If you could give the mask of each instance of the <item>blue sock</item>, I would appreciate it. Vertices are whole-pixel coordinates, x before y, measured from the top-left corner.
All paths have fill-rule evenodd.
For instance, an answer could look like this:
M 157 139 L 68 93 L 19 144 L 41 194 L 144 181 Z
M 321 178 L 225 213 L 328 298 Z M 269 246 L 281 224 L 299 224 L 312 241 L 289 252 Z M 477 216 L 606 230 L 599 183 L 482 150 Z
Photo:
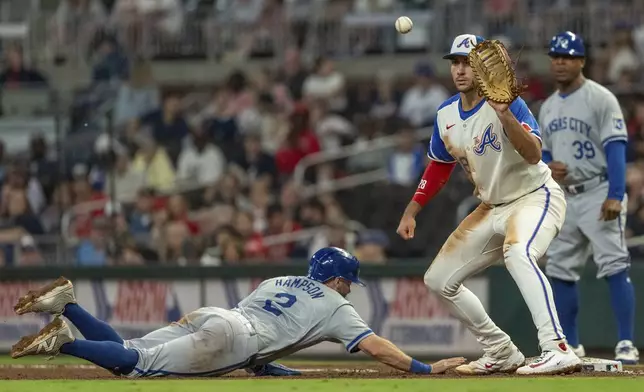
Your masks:
M 606 278 L 609 285 L 611 299 L 611 303 L 617 322 L 619 340 L 634 340 L 634 324 L 635 300 L 634 289 L 629 276 L 628 269 Z
M 579 297 L 577 283 L 558 279 L 552 277 L 552 287 L 554 294 L 554 300 L 560 322 L 567 340 L 571 346 L 576 347 L 579 345 L 579 338 L 577 324 L 577 316 L 579 308 Z
M 123 344 L 123 340 L 113 328 L 108 324 L 96 318 L 77 304 L 67 304 L 64 310 L 63 315 L 72 322 L 77 329 L 81 332 L 85 339 L 92 341 L 109 341 Z
M 121 344 L 110 341 L 93 341 L 77 339 L 70 343 L 64 344 L 61 348 L 62 353 L 87 360 L 103 368 L 123 374 L 128 374 L 132 372 L 136 366 L 139 358 L 138 352 L 132 349 L 127 349 Z

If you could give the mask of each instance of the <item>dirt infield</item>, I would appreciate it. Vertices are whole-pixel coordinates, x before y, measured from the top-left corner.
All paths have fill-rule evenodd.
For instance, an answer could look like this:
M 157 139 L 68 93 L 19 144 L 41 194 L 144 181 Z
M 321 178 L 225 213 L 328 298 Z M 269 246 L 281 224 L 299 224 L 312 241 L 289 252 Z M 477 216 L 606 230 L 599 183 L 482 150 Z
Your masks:
M 91 365 L 57 365 L 0 365 L 0 380 L 47 380 L 62 379 L 67 380 L 124 379 L 113 375 L 107 371 Z M 399 379 L 425 377 L 412 375 L 396 371 L 383 365 L 375 364 L 371 365 L 357 364 L 353 366 L 341 365 L 343 367 L 330 365 L 300 366 L 295 367 L 303 371 L 303 375 L 295 378 L 310 378 L 315 379 L 338 378 L 388 379 L 395 378 Z M 619 373 L 609 372 L 589 372 L 585 371 L 562 377 L 640 377 L 644 378 L 644 365 L 628 367 L 624 372 Z M 236 371 L 220 378 L 224 379 L 240 379 L 253 377 L 243 371 Z M 464 377 L 451 373 L 443 375 L 436 375 L 431 377 L 446 378 L 460 378 Z M 494 375 L 484 377 L 518 377 L 514 375 Z

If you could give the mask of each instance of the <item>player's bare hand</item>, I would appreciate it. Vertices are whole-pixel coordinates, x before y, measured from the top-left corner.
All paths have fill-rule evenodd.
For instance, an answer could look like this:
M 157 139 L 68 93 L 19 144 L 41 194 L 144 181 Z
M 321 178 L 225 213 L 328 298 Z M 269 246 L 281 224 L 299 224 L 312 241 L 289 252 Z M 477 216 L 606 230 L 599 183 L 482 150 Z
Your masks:
M 416 221 L 414 217 L 409 215 L 404 215 L 401 219 L 400 223 L 396 232 L 404 239 L 407 240 L 412 239 L 414 236 L 416 225 Z
M 465 363 L 466 359 L 462 357 L 454 357 L 452 358 L 444 359 L 432 364 L 432 369 L 431 374 L 439 374 L 443 373 L 448 370 L 452 369 Z
M 620 215 L 622 208 L 621 201 L 613 199 L 606 199 L 602 205 L 600 219 L 606 221 L 610 221 L 616 219 Z
M 563 162 L 557 161 L 551 161 L 548 165 L 552 173 L 552 175 L 553 179 L 559 183 L 563 182 L 563 181 L 568 173 L 567 171 L 567 167 Z
M 500 103 L 489 100 L 487 102 L 497 113 L 498 114 L 504 114 L 509 108 L 509 104 L 504 103 Z

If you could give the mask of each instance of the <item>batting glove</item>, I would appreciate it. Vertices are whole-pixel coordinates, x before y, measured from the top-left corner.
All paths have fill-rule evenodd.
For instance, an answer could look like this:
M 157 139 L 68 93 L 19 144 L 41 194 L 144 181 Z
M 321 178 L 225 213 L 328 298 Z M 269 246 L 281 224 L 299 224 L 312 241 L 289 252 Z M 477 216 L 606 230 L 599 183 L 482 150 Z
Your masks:
M 246 370 L 249 370 L 257 376 L 281 376 L 279 377 L 288 376 L 296 376 L 301 375 L 301 372 L 287 367 L 283 365 L 275 363 L 270 363 L 268 364 L 254 367 Z

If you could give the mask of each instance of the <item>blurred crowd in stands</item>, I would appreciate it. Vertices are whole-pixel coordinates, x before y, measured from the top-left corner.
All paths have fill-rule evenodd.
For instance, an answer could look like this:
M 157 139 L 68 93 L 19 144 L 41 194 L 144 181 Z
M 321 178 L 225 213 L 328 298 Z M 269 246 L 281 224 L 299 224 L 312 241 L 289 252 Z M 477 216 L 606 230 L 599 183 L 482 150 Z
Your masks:
M 431 257 L 461 217 L 473 207 L 470 184 L 459 170 L 449 184 L 421 214 L 415 240 L 403 243 L 393 232 L 426 164 L 425 147 L 438 105 L 453 93 L 451 81 L 435 77 L 434 65 L 421 60 L 406 78 L 397 78 L 385 70 L 366 72 L 362 80 L 350 80 L 336 69 L 333 56 L 324 53 L 308 62 L 302 55 L 305 36 L 280 52 L 278 66 L 251 73 L 236 70 L 212 90 L 166 89 L 154 81 L 149 60 L 135 49 L 137 34 L 113 34 L 113 24 L 123 23 L 137 32 L 152 21 L 158 29 L 146 36 L 171 41 L 173 33 L 180 31 L 188 8 L 196 9 L 202 2 L 116 0 L 108 3 L 95 0 L 61 0 L 51 24 L 54 61 L 66 62 L 66 47 L 92 44 L 92 92 L 108 91 L 98 95 L 100 103 L 110 102 L 109 120 L 83 149 L 65 157 L 41 135 L 31 135 L 29 152 L 19 157 L 6 157 L 0 143 L 0 244 L 0 265 L 39 265 L 60 257 L 60 241 L 65 245 L 67 261 L 82 266 L 125 265 L 217 265 L 247 263 L 285 263 L 292 259 L 302 260 L 320 247 L 330 245 L 352 249 L 364 262 L 381 263 L 393 258 Z M 628 119 L 630 138 L 628 181 L 629 207 L 628 236 L 644 235 L 644 95 L 638 87 L 644 58 L 644 30 L 637 26 L 619 25 L 609 45 L 592 48 L 586 75 L 616 90 Z M 296 186 L 293 173 L 302 159 L 320 152 L 334 153 L 350 145 L 354 152 L 347 157 L 317 165 L 304 172 L 305 183 L 322 185 L 351 175 L 383 170 L 387 180 L 340 191 L 308 194 Z M 271 15 L 283 9 L 283 0 L 236 0 L 227 5 L 257 26 L 245 47 L 238 41 L 235 47 L 252 51 L 271 29 Z M 20 46 L 5 45 L 6 64 L 0 75 L 2 90 L 49 84 L 46 75 L 25 64 Z M 523 97 L 537 114 L 540 102 L 553 90 L 549 76 L 533 74 L 529 62 L 519 62 L 519 71 L 529 86 Z M 90 105 L 75 105 L 68 133 L 77 133 L 94 120 Z M 336 6 L 388 8 L 394 1 L 329 1 Z M 485 7 L 514 10 L 518 1 L 485 1 Z M 408 7 L 422 9 L 429 2 L 406 0 Z M 488 25 L 489 30 L 512 39 L 512 31 L 498 31 Z M 569 2 L 557 1 L 553 8 Z

